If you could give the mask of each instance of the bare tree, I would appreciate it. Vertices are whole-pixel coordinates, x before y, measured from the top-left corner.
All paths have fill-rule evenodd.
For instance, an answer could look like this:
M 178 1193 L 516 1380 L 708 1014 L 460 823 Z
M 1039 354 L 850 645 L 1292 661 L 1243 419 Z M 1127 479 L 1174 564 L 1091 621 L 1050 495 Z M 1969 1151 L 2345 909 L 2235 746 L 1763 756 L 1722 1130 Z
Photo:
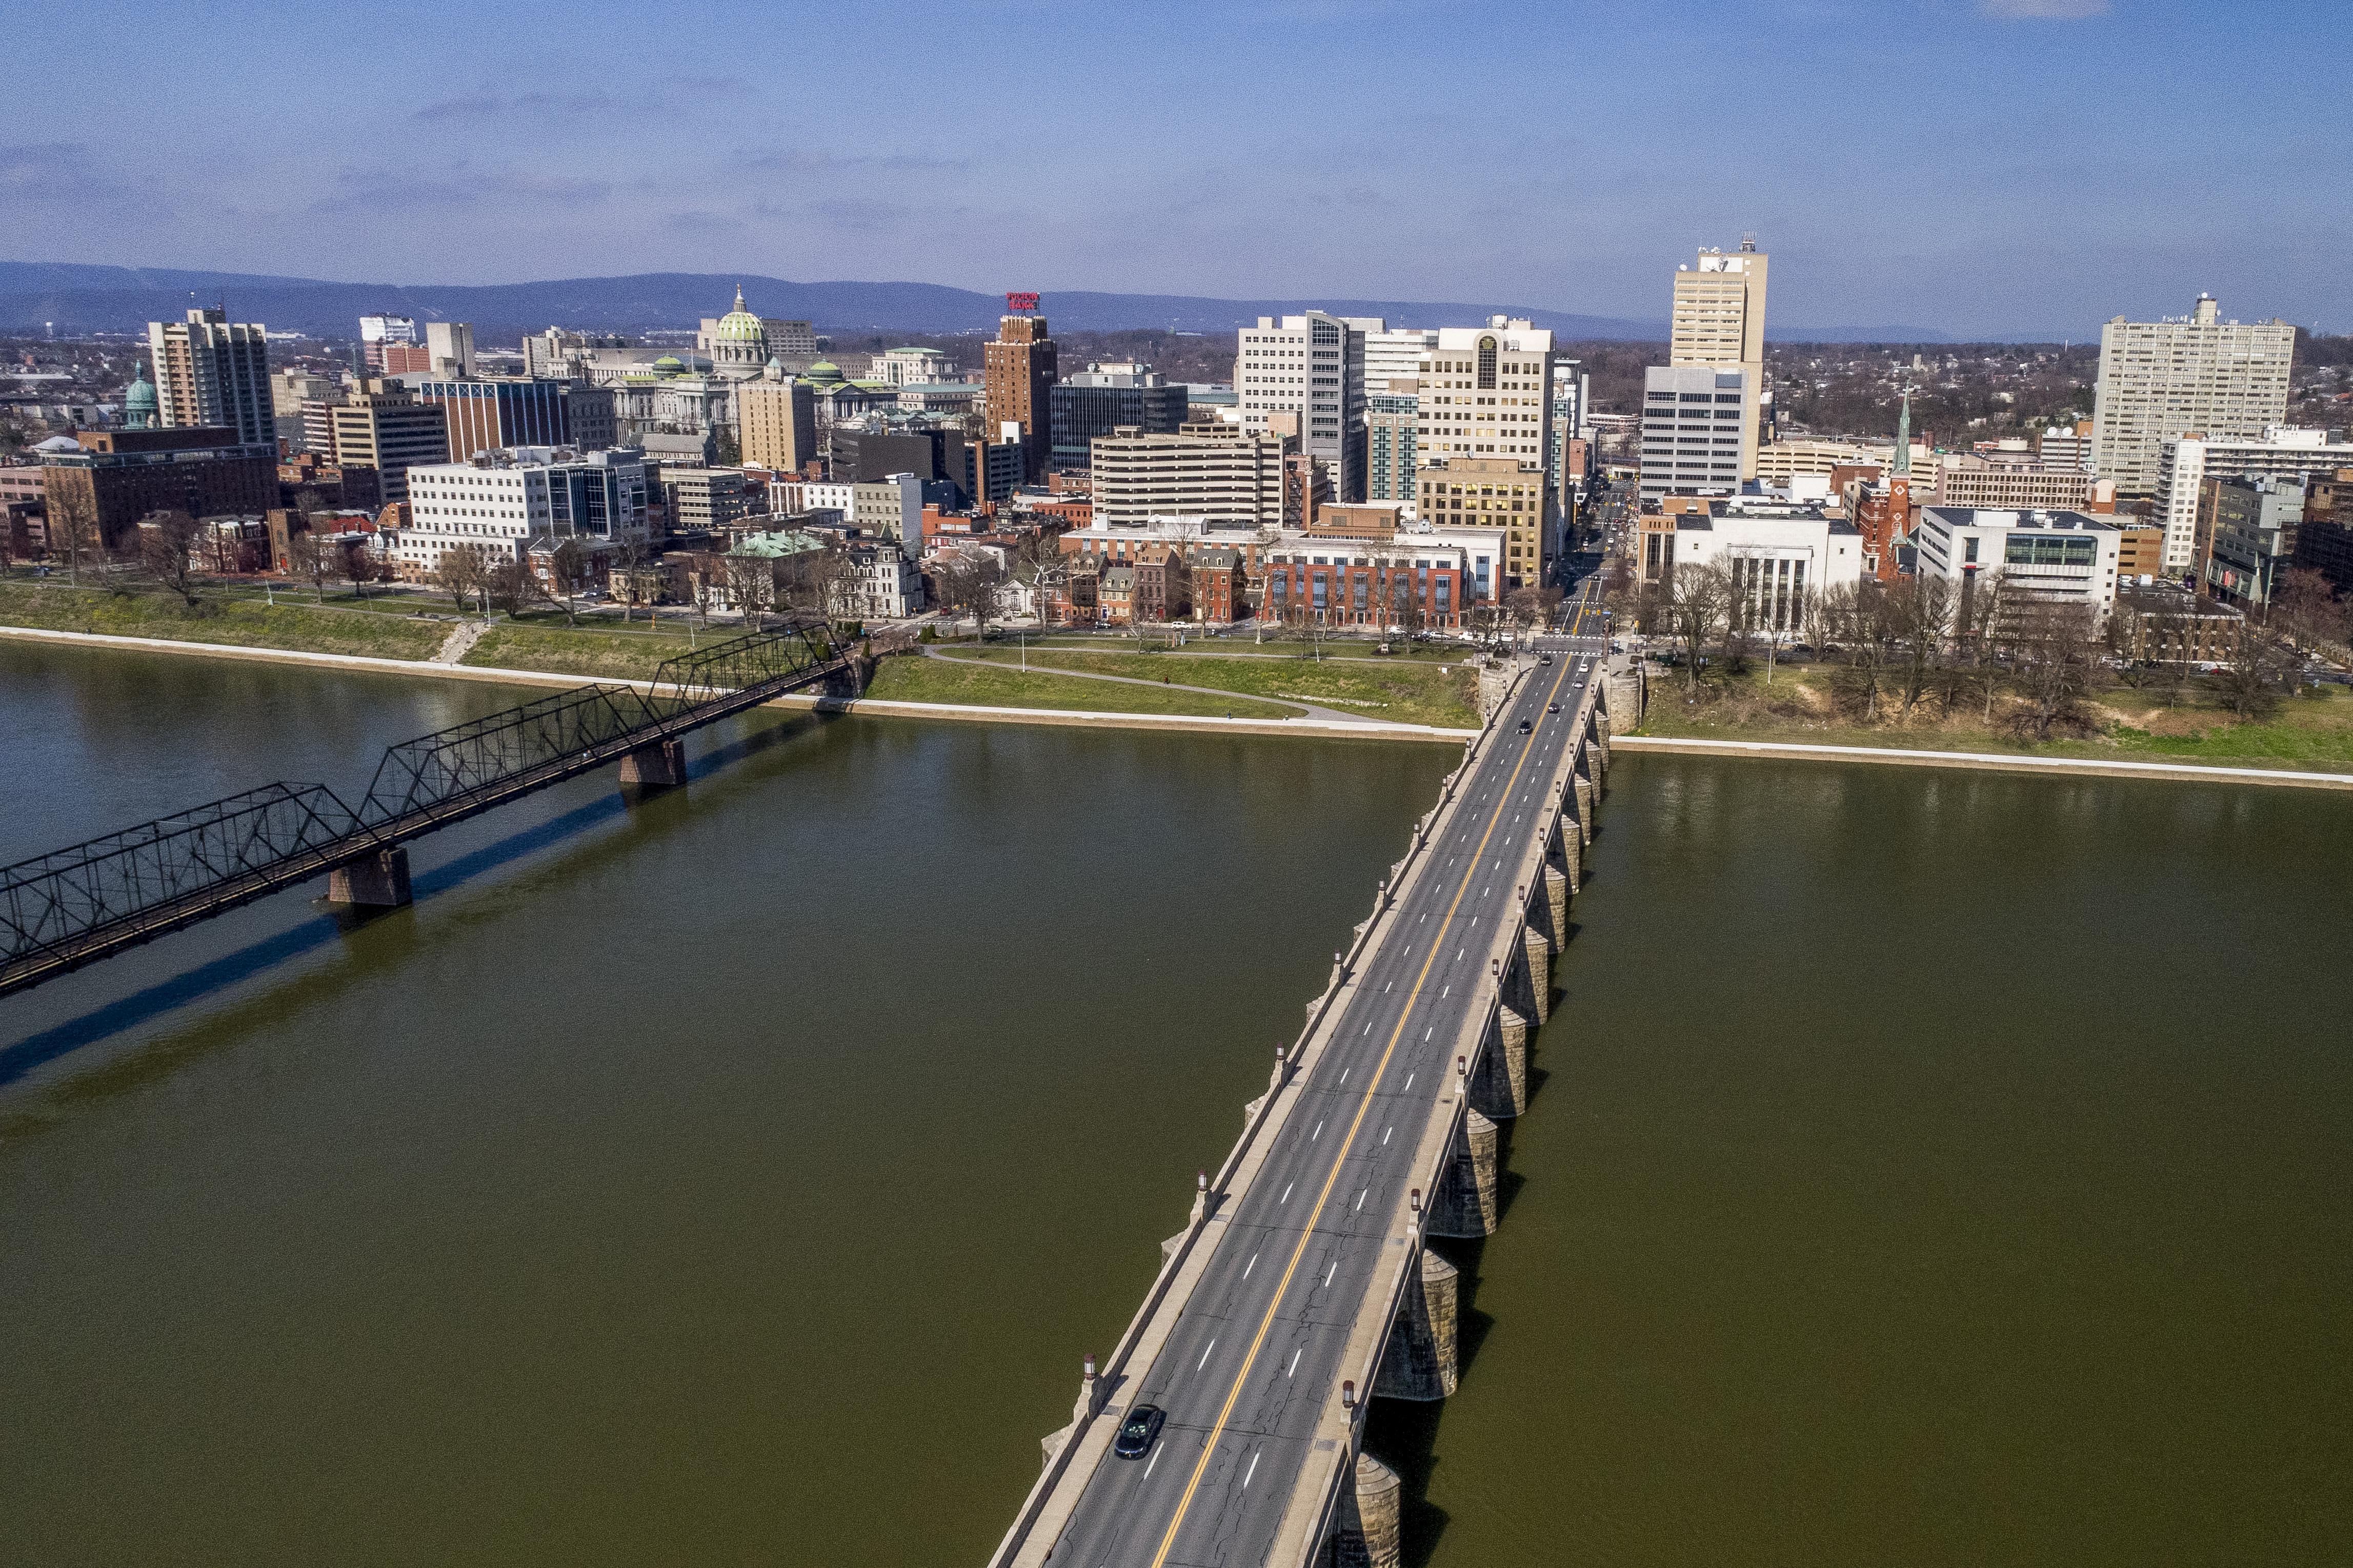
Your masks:
M 728 594 L 749 630 L 762 630 L 765 612 L 773 605 L 777 578 L 776 566 L 774 558 L 729 555 L 723 558 Z
M 855 577 L 858 568 L 849 548 L 839 537 L 827 534 L 822 548 L 799 552 L 779 563 L 779 603 L 791 611 L 816 619 L 835 619 L 845 601 L 844 585 Z
M 321 535 L 311 531 L 292 534 L 289 542 L 289 558 L 292 569 L 297 575 L 308 577 L 313 584 L 315 599 L 323 605 L 323 584 L 335 566 L 334 548 L 323 543 Z
M 2328 578 L 2317 569 L 2303 568 L 2287 572 L 2274 598 L 2277 620 L 2299 652 L 2308 652 L 2320 643 L 2344 637 L 2348 621 L 2347 605 L 2337 599 Z
M 987 624 L 993 617 L 1003 573 L 1000 563 L 991 555 L 957 553 L 943 560 L 936 556 L 935 582 L 942 606 L 956 618 L 969 616 L 974 619 L 978 638 L 985 643 Z M 1131 621 L 1140 623 L 1144 617 L 1135 615 Z
M 511 555 L 488 565 L 485 574 L 485 592 L 492 605 L 505 610 L 511 617 L 518 616 L 540 598 L 542 591 L 537 576 L 528 563 Z
M 48 495 L 46 501 L 47 532 L 51 553 L 63 553 L 69 565 L 69 582 L 79 586 L 79 569 L 83 558 L 99 544 L 100 530 L 94 497 L 67 484 Z
M 1885 615 L 1897 639 L 1897 681 L 1901 714 L 1907 716 L 1924 697 L 1943 661 L 1947 638 L 1952 629 L 1955 595 L 1947 578 L 1914 576 L 1900 579 L 1882 595 Z
M 362 542 L 356 542 L 342 552 L 341 566 L 344 576 L 351 582 L 357 595 L 364 601 L 366 584 L 377 576 L 378 562 Z
M 1066 557 L 1060 547 L 1060 536 L 1041 529 L 1021 541 L 1013 572 L 1016 578 L 1030 592 L 1041 629 L 1047 623 L 1047 606 L 1054 584 L 1061 579 Z
M 1686 689 L 1696 693 L 1700 660 L 1706 642 L 1727 615 L 1733 596 L 1729 578 L 1722 569 L 1712 564 L 1687 563 L 1677 567 L 1672 581 L 1672 597 L 1665 607 L 1669 633 L 1681 644 L 1686 666 Z
M 588 574 L 590 553 L 576 537 L 566 537 L 558 543 L 551 553 L 549 563 L 551 584 L 561 599 L 568 626 L 576 626 L 575 602 L 583 579 Z
M 454 605 L 461 612 L 466 608 L 466 601 L 480 592 L 483 584 L 483 570 L 478 558 L 470 551 L 455 548 L 444 549 L 439 558 L 435 574 L 436 584 L 452 597 Z
M 643 540 L 626 536 L 617 544 L 614 558 L 614 570 L 608 580 L 611 595 L 623 606 L 625 626 L 630 622 L 634 607 L 645 598 L 643 585 L 638 579 L 638 569 L 645 564 L 650 549 Z
M 187 606 L 193 608 L 199 603 L 195 589 L 199 577 L 197 549 L 199 525 L 185 511 L 166 509 L 143 521 L 138 532 L 142 561 L 149 575 L 164 587 L 181 595 Z
M 2223 703 L 2242 721 L 2260 721 L 2276 715 L 2282 692 L 2293 678 L 2286 658 L 2276 646 L 2250 628 L 2242 628 L 2235 653 L 2212 677 L 2213 687 Z
M 2100 671 L 2092 606 L 2038 595 L 2023 600 L 2017 614 L 2018 678 L 2020 691 L 2029 705 L 2025 721 L 2038 741 L 2047 740 L 2052 727 L 2091 687 Z

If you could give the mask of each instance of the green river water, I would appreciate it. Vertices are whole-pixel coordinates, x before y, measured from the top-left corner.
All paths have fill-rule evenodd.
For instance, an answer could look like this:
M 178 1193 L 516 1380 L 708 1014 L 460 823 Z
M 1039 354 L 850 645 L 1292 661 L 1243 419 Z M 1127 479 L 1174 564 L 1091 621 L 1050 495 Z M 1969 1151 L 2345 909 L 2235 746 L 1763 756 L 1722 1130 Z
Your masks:
M 0 1563 L 976 1564 L 1003 1530 L 1071 1404 L 1080 1352 L 1112 1345 L 1265 1071 L 1454 755 L 1451 749 L 759 715 L 698 737 L 689 788 L 625 806 L 607 775 L 564 786 L 415 846 L 417 904 L 344 931 L 296 891 L 0 1005 Z M 1438 1564 L 2332 1563 L 2353 1545 L 2353 1033 L 2345 1005 L 2353 800 L 2303 792 L 1621 755 L 1526 1114 L 1511 1128 L 1503 1227 L 1471 1247 L 1462 1389 L 1442 1407 L 1376 1406 L 1371 1445 L 1409 1475 L 1408 1561 Z M 0 863 L 279 777 L 358 795 L 382 746 L 529 696 L 473 684 L 25 647 L 0 648 Z

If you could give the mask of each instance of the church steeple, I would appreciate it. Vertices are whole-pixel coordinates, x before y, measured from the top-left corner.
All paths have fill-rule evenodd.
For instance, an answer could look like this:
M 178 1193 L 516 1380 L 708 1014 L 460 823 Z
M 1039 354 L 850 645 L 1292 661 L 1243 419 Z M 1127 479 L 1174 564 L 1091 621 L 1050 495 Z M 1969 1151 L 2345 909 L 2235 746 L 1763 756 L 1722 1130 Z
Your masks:
M 1893 476 L 1908 478 L 1911 471 L 1910 452 L 1910 403 L 1911 388 L 1907 385 L 1904 393 L 1895 437 L 1895 447 L 1891 472 Z

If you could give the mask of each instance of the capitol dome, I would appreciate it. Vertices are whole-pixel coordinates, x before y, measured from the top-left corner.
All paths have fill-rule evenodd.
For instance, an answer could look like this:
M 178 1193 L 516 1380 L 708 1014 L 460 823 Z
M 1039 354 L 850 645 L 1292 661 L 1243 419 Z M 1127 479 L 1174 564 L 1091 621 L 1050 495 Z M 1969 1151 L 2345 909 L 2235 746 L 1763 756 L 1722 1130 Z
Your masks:
M 821 386 L 843 383 L 846 379 L 838 365 L 829 361 L 818 361 L 810 366 L 806 374 L 809 381 Z
M 707 319 L 697 348 L 710 356 L 715 374 L 741 380 L 760 374 L 770 356 L 765 324 L 761 318 L 748 310 L 739 285 L 733 310 L 714 322 Z
M 665 354 L 652 363 L 652 373 L 659 377 L 675 377 L 685 374 L 686 366 L 677 356 Z

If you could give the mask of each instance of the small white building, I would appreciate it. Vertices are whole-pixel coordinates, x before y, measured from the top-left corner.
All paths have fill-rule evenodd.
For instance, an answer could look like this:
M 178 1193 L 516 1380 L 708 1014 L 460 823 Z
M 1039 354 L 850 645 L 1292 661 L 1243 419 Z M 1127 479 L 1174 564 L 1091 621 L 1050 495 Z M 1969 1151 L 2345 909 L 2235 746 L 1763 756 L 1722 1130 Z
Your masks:
M 854 620 L 902 619 L 921 612 L 925 597 L 923 580 L 916 564 L 894 540 L 853 539 L 847 548 L 853 573 L 847 574 L 832 594 L 831 614 L 837 618 Z

